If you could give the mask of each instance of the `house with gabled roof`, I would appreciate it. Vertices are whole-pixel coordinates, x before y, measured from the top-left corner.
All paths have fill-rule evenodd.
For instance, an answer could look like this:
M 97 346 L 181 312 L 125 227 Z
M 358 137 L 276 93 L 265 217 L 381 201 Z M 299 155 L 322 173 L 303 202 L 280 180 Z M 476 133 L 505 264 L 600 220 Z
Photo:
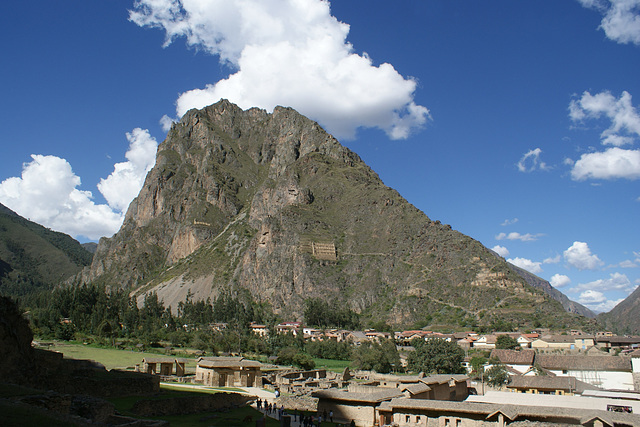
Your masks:
M 497 338 L 497 335 L 491 334 L 481 335 L 473 344 L 474 349 L 475 348 L 494 349 L 495 347 L 496 342 Z
M 546 335 L 538 338 L 531 342 L 531 348 L 540 349 L 555 349 L 578 350 L 587 350 L 595 345 L 595 339 L 593 336 L 581 335 Z
M 269 331 L 268 326 L 263 324 L 259 324 L 255 322 L 251 322 L 249 326 L 253 334 L 254 334 L 261 337 L 268 337 L 269 333 Z
M 538 349 L 575 349 L 575 339 L 573 336 L 565 335 L 544 335 L 532 341 L 531 348 Z
M 537 353 L 533 350 L 519 350 L 495 349 L 491 351 L 490 359 L 498 359 L 503 364 L 507 366 L 519 374 L 524 374 L 534 366 L 534 361 Z
M 572 376 L 579 380 L 604 389 L 616 390 L 633 390 L 634 386 L 631 359 L 627 357 L 615 356 L 588 356 L 556 355 L 536 354 L 535 363 L 541 367 L 548 370 L 553 374 L 559 376 Z
M 295 322 L 281 322 L 280 324 L 276 325 L 276 329 L 277 333 L 282 334 L 290 333 L 294 335 L 292 336 L 297 336 L 297 335 L 300 331 L 302 327 L 302 323 L 297 321 Z
M 640 346 L 640 337 L 638 336 L 626 337 L 628 336 L 602 336 L 600 337 L 596 337 L 596 346 L 604 348 L 608 350 L 606 351 L 610 351 L 613 349 L 619 349 L 636 347 Z
M 147 357 L 142 359 L 142 372 L 154 375 L 169 376 L 175 375 L 176 376 L 185 376 L 185 366 L 187 362 L 187 359 L 179 358 L 148 357 Z M 175 365 L 175 371 L 173 370 Z
M 404 393 L 400 390 L 395 388 L 391 388 L 371 387 L 371 392 L 361 392 L 357 393 L 345 391 L 333 390 L 320 390 L 313 393 L 312 396 L 318 398 L 317 413 L 328 413 L 333 412 L 335 420 L 345 421 L 348 422 L 353 420 L 357 426 L 373 426 L 376 422 L 377 407 L 383 402 L 399 397 L 403 397 Z
M 590 384 L 580 381 L 573 377 L 567 376 L 558 376 L 545 375 L 541 376 L 513 376 L 510 382 L 506 387 L 508 391 L 523 393 L 538 394 L 571 395 L 576 394 L 581 394 L 586 390 L 598 390 L 598 388 Z
M 209 358 L 201 357 L 197 359 L 195 382 L 209 386 L 222 387 L 262 387 L 262 380 L 261 363 L 257 361 L 249 360 L 242 357 L 215 357 Z
M 392 425 L 400 427 L 431 426 L 447 426 L 454 427 L 489 426 L 504 427 L 514 422 L 536 422 L 548 425 L 579 425 L 593 427 L 607 427 L 640 425 L 640 415 L 624 413 L 610 412 L 604 410 L 586 409 L 578 411 L 572 408 L 537 406 L 501 403 L 458 402 L 434 400 L 416 399 L 401 397 L 382 402 L 377 409 L 377 425 Z M 369 426 L 373 424 L 357 424 Z

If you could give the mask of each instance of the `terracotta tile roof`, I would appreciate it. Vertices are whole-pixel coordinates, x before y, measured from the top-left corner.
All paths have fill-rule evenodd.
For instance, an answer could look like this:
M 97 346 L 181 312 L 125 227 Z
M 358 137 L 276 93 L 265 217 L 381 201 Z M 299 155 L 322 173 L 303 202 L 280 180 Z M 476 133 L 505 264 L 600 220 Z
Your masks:
M 239 367 L 261 367 L 262 365 L 259 361 L 247 360 L 241 357 L 217 357 L 215 358 L 198 358 L 197 365 L 202 367 L 209 368 Z
M 410 384 L 401 386 L 398 388 L 402 391 L 408 391 L 411 395 L 415 395 L 433 390 L 427 384 L 421 383 L 417 383 L 415 384 Z
M 566 376 L 515 376 L 511 378 L 511 382 L 507 386 L 508 389 L 527 389 L 550 390 L 559 390 L 576 392 L 581 393 L 585 390 L 598 390 L 598 387 L 588 384 L 578 380 L 574 377 Z
M 183 358 L 172 358 L 152 357 L 146 357 L 142 359 L 144 363 L 152 364 L 157 363 L 176 363 L 174 362 L 182 363 L 186 363 L 190 360 Z
M 620 371 L 631 372 L 631 361 L 629 358 L 617 356 L 571 356 L 549 355 L 537 354 L 534 361 L 543 368 L 554 370 L 584 370 L 607 371 Z
M 463 381 L 467 381 L 469 377 L 467 375 L 459 374 L 438 374 L 434 375 L 430 375 L 420 379 L 421 382 L 427 384 L 427 385 L 432 384 L 442 384 L 447 383 L 452 380 L 458 382 Z
M 516 350 L 498 349 L 494 349 L 491 353 L 490 358 L 495 358 L 499 359 L 502 363 L 507 364 L 527 365 L 532 366 L 534 363 L 534 359 L 536 354 L 534 350 Z
M 383 403 L 377 408 L 382 411 L 396 411 L 404 409 L 426 413 L 446 413 L 451 415 L 458 414 L 480 415 L 489 420 L 502 413 L 508 420 L 514 421 L 549 419 L 556 419 L 560 417 L 575 420 L 577 424 L 585 425 L 594 420 L 601 420 L 607 425 L 640 425 L 640 415 L 611 412 L 600 410 L 585 410 L 577 411 L 572 408 L 550 407 L 470 402 L 461 402 L 421 399 L 395 398 L 390 401 Z
M 640 337 L 636 336 L 632 337 L 610 336 L 609 337 L 605 336 L 606 337 L 597 337 L 596 341 L 599 343 L 606 343 L 622 345 L 627 345 L 636 344 L 640 343 Z
M 575 343 L 576 338 L 575 336 L 565 335 L 547 335 L 540 337 L 539 340 L 550 343 Z
M 349 402 L 355 402 L 378 403 L 384 401 L 390 400 L 393 398 L 405 396 L 399 389 L 393 388 L 378 388 L 379 391 L 372 393 L 353 393 L 344 391 L 332 390 L 320 390 L 313 393 L 312 396 L 321 399 L 325 399 Z

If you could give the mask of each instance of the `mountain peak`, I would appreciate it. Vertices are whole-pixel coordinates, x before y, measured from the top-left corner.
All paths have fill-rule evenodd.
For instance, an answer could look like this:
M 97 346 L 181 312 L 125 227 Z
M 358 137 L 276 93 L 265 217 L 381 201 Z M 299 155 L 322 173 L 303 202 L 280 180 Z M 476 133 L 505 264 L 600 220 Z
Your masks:
M 292 318 L 301 318 L 305 299 L 320 298 L 390 324 L 457 324 L 460 328 L 500 321 L 521 324 L 573 323 L 578 317 L 565 312 L 559 303 L 531 285 L 478 242 L 437 221 L 433 221 L 390 188 L 356 155 L 315 123 L 289 107 L 276 107 L 272 114 L 257 108 L 243 110 L 225 99 L 201 110 L 190 110 L 172 129 L 158 149 L 156 165 L 149 173 L 138 197 L 131 203 L 121 230 L 110 239 L 102 239 L 90 270 L 84 273 L 84 280 L 127 287 L 141 297 L 151 290 L 173 308 L 190 292 L 195 299 L 205 299 L 226 290 L 249 295 L 252 299 L 270 304 L 277 313 Z

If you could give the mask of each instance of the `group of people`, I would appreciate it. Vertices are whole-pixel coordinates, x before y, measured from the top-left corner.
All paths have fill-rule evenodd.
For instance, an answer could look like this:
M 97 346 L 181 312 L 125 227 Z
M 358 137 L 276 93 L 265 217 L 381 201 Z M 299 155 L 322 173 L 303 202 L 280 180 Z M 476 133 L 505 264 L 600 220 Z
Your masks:
M 317 424 L 314 423 L 314 417 L 311 415 L 305 415 L 298 411 L 292 414 L 292 420 L 300 423 L 304 427 L 321 426 L 323 421 L 333 423 L 333 411 L 326 412 L 326 408 L 322 414 L 317 414 Z M 277 419 L 282 419 L 285 410 L 283 404 L 279 409 L 275 403 L 271 403 L 266 400 L 258 398 L 256 404 L 259 411 L 264 411 L 266 416 L 277 413 Z M 356 426 L 352 419 L 350 426 Z
M 278 418 L 279 420 L 282 416 L 284 412 L 284 405 L 277 409 L 277 405 L 274 403 L 270 403 L 266 401 L 268 400 L 261 400 L 259 397 L 256 403 L 257 407 L 257 409 L 261 411 L 264 410 L 267 415 L 269 415 L 273 413 L 278 412 Z

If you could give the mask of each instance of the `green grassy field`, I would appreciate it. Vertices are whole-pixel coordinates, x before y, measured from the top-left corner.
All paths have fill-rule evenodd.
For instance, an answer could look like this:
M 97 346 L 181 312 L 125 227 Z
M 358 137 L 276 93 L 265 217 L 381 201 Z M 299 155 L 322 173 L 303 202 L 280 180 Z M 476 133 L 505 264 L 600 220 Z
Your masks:
M 144 357 L 165 357 L 169 358 L 174 356 L 168 356 L 163 354 L 114 349 L 97 348 L 92 346 L 75 343 L 63 342 L 54 342 L 53 346 L 49 347 L 49 350 L 63 353 L 66 358 L 94 360 L 102 364 L 108 369 L 112 369 L 117 368 L 121 369 L 132 368 L 137 364 L 141 364 Z M 187 370 L 195 371 L 195 358 L 190 358 L 186 366 Z
M 316 369 L 324 368 L 328 370 L 333 372 L 342 373 L 345 367 L 349 367 L 351 370 L 351 361 L 345 361 L 328 359 L 324 359 L 314 358 L 315 364 Z

